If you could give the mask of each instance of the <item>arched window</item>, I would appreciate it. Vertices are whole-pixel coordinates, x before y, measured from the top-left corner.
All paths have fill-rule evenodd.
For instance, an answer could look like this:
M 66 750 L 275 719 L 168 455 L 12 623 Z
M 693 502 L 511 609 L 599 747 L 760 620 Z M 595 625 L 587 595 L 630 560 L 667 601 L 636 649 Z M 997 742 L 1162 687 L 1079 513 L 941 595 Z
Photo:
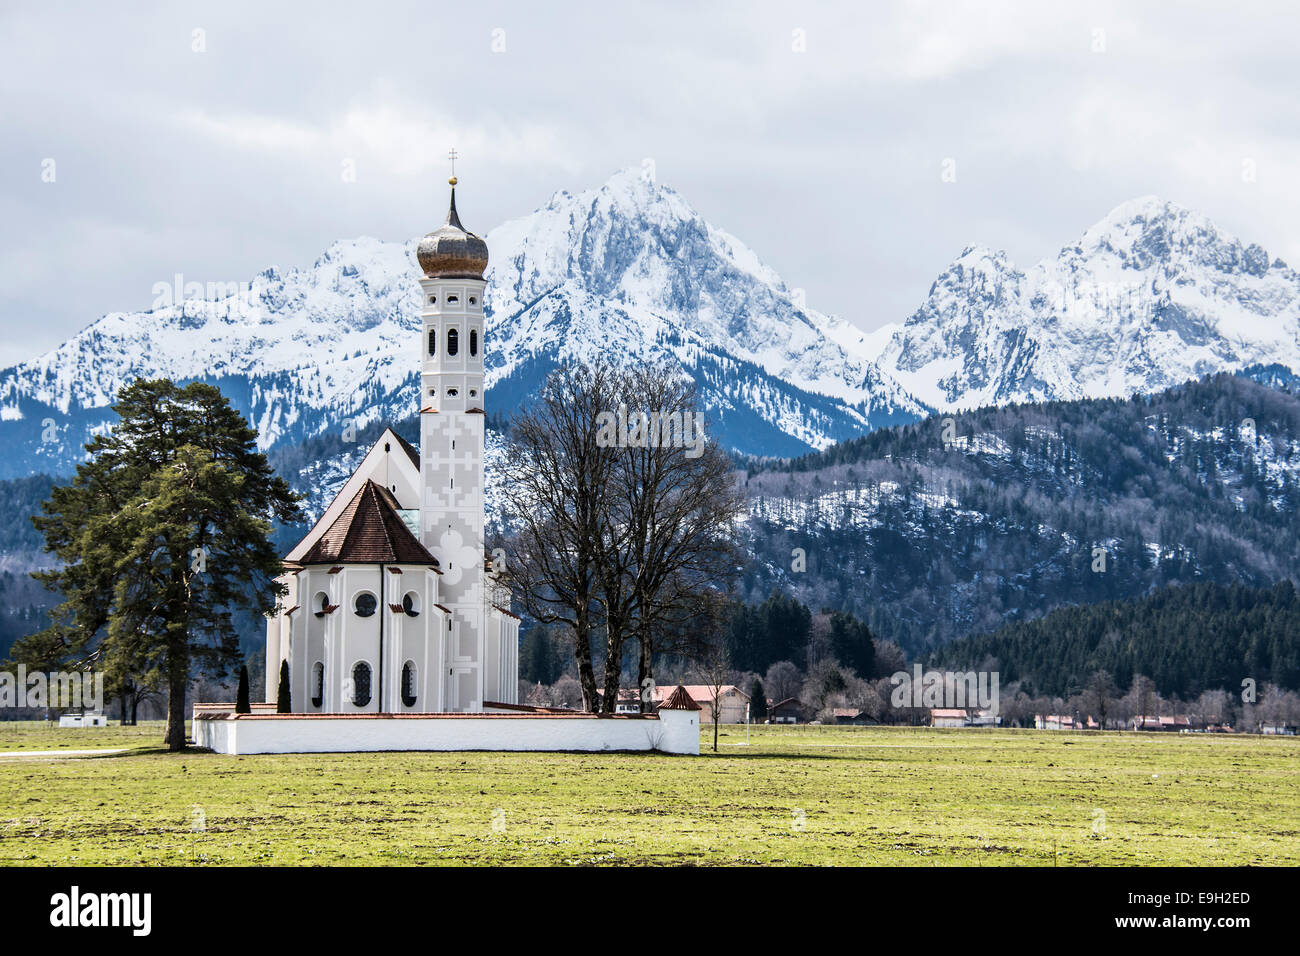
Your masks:
M 368 617 L 373 615 L 377 609 L 378 603 L 376 597 L 372 594 L 368 592 L 360 592 L 354 600 L 354 609 L 357 616 L 362 617 Z
M 365 661 L 355 664 L 352 672 L 353 686 L 353 704 L 358 707 L 364 707 L 368 705 L 371 699 L 371 668 Z
M 417 702 L 416 685 L 416 668 L 413 661 L 407 661 L 403 667 L 401 678 L 401 696 L 403 705 L 407 707 L 413 707 Z
M 471 329 L 469 338 L 470 346 L 470 356 L 476 356 L 478 352 L 478 333 L 477 329 Z
M 447 346 L 446 351 L 448 356 L 455 356 L 458 352 L 458 331 L 455 327 L 447 330 Z
M 405 594 L 402 600 L 402 608 L 404 613 L 413 618 L 418 616 L 420 612 L 418 594 L 412 591 Z
M 317 708 L 321 708 L 323 701 L 323 663 L 318 661 L 313 665 L 312 674 L 312 684 L 311 697 L 312 705 Z
M 428 353 L 431 357 L 436 354 L 436 342 L 437 334 L 436 329 L 430 329 L 428 335 Z
M 320 618 L 324 617 L 326 613 L 326 609 L 329 605 L 329 600 L 328 595 L 324 592 L 318 592 L 315 596 L 312 603 L 312 609 L 315 617 Z

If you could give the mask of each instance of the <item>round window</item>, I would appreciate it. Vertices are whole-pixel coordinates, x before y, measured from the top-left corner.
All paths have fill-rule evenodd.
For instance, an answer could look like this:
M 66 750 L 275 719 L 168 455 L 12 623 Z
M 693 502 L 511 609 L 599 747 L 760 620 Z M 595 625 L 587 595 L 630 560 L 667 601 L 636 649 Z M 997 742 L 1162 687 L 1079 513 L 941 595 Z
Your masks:
M 418 595 L 414 592 L 407 592 L 402 599 L 402 609 L 405 614 L 411 617 L 416 617 L 420 614 Z
M 354 604 L 354 609 L 357 616 L 364 617 L 368 617 L 373 615 L 377 609 L 378 603 L 376 597 L 372 594 L 368 592 L 362 592 L 355 597 Z

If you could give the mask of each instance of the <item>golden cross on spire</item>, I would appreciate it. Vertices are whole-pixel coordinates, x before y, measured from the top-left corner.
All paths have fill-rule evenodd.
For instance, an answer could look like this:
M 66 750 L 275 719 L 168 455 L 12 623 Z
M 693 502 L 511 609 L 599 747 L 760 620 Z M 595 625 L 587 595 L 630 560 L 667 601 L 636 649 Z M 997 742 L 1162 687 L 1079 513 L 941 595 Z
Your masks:
M 457 179 L 455 175 L 455 171 L 454 167 L 455 161 L 458 156 L 457 150 L 453 147 L 448 154 L 451 164 L 451 175 L 449 179 L 449 184 L 453 186 L 457 184 Z

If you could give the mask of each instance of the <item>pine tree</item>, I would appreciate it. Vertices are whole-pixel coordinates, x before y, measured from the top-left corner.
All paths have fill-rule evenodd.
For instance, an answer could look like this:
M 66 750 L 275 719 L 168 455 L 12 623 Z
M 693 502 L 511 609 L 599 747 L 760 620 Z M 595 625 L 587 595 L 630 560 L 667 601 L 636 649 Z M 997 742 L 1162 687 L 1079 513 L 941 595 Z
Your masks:
M 238 684 L 236 705 L 235 712 L 243 714 L 251 713 L 251 708 L 249 698 L 249 677 L 246 665 L 241 665 Z
M 285 589 L 274 580 L 282 566 L 270 539 L 271 521 L 291 522 L 301 517 L 296 497 L 256 448 L 256 433 L 215 387 L 198 382 L 182 388 L 161 379 L 131 383 L 120 391 L 115 409 L 119 423 L 86 445 L 89 455 L 69 485 L 55 486 L 33 522 L 59 565 L 33 575 L 63 600 L 51 611 L 51 626 L 16 643 L 10 655 L 30 666 L 100 669 L 111 683 L 166 687 L 169 695 L 166 741 L 172 751 L 185 748 L 185 696 L 193 667 L 210 673 L 228 670 L 240 657 L 232 610 L 271 614 Z
M 768 710 L 764 687 L 759 679 L 755 677 L 750 692 L 750 717 L 756 721 L 764 721 L 768 715 Z
M 292 713 L 288 661 L 284 660 L 281 664 L 277 694 L 277 713 Z

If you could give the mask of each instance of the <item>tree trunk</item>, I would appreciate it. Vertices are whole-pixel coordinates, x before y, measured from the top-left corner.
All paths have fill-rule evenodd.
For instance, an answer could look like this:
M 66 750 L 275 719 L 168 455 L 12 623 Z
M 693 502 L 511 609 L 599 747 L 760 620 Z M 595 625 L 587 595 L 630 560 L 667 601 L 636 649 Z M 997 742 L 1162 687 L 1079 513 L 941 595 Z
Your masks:
M 638 640 L 639 646 L 638 674 L 637 685 L 642 698 L 642 704 L 649 703 L 644 696 L 648 687 L 653 684 L 653 650 L 651 636 L 648 630 L 643 627 L 639 634 Z
M 596 712 L 598 705 L 597 687 L 591 657 L 590 634 L 590 623 L 584 611 L 578 617 L 575 639 L 575 657 L 583 698 L 583 710 L 590 712 Z
M 622 637 L 615 627 L 610 627 L 605 665 L 604 696 L 601 702 L 601 711 L 608 714 L 615 712 L 621 682 L 622 662 Z
M 183 640 L 178 642 L 173 642 L 168 654 L 168 714 L 165 739 L 169 750 L 174 752 L 184 750 L 187 742 L 185 726 L 185 699 L 188 680 L 188 644 Z

